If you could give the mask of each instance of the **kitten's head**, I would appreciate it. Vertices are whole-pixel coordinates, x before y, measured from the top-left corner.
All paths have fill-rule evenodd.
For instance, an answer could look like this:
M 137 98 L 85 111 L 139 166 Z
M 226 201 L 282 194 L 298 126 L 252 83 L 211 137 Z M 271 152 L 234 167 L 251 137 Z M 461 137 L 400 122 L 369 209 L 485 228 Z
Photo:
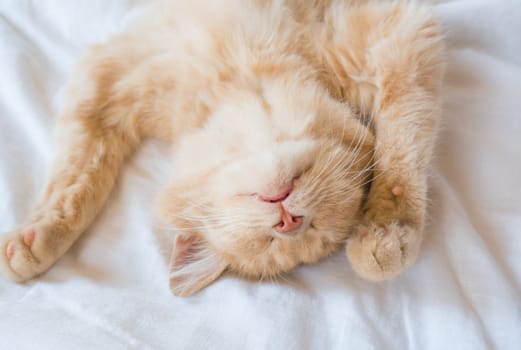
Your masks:
M 326 91 L 312 85 L 285 84 L 264 84 L 261 93 L 234 92 L 233 99 L 222 98 L 219 106 L 214 109 L 207 125 L 183 138 L 177 150 L 174 178 L 161 200 L 163 218 L 180 230 L 175 239 L 171 263 L 171 288 L 176 295 L 188 295 L 206 286 L 227 269 L 246 277 L 257 278 L 270 278 L 292 269 L 299 264 L 315 262 L 333 252 L 346 238 L 350 228 L 358 216 L 370 172 L 370 161 L 372 157 L 373 138 L 370 132 L 352 116 L 348 108 L 331 98 Z

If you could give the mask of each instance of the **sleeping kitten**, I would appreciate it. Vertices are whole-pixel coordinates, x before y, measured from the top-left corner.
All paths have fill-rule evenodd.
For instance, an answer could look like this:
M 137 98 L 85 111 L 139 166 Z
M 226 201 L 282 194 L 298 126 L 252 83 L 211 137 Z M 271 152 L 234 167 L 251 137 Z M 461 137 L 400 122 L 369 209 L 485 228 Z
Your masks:
M 274 277 L 302 263 L 314 263 L 346 243 L 346 253 L 355 271 L 364 278 L 377 281 L 393 277 L 412 264 L 418 255 L 426 213 L 426 177 L 439 120 L 439 94 L 443 68 L 443 46 L 437 23 L 425 7 L 405 2 L 391 3 L 339 0 L 225 0 L 164 3 L 125 33 L 92 48 L 78 66 L 69 87 L 67 103 L 59 120 L 58 154 L 41 203 L 19 230 L 0 236 L 0 272 L 14 281 L 23 282 L 44 272 L 59 259 L 91 223 L 107 199 L 122 164 L 144 138 L 154 137 L 172 141 L 176 169 L 160 200 L 162 218 L 177 229 L 171 260 L 170 285 L 175 295 L 189 295 L 208 285 L 226 270 L 251 278 Z

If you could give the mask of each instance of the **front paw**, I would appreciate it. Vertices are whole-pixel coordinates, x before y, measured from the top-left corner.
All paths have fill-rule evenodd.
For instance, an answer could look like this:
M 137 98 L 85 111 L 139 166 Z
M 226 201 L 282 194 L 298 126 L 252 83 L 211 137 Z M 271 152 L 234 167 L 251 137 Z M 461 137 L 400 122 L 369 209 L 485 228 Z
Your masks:
M 44 220 L 39 220 L 24 228 L 10 233 L 0 235 L 0 274 L 16 282 L 22 282 L 30 279 L 46 271 L 63 253 L 67 249 L 71 242 L 70 236 L 61 224 L 55 222 L 47 223 Z
M 357 227 L 357 230 L 351 239 L 347 242 L 346 252 L 354 270 L 362 277 L 369 280 L 376 281 L 386 280 L 394 277 L 402 271 L 412 265 L 417 258 L 422 238 L 422 232 L 414 227 L 396 222 L 381 226 L 371 223 L 362 224 Z
M 0 237 L 0 273 L 12 280 L 18 282 L 22 282 L 33 277 L 39 273 L 39 269 L 40 261 L 33 253 L 31 249 L 35 238 L 36 232 L 30 229 L 25 232 L 21 230 L 10 233 L 4 234 Z

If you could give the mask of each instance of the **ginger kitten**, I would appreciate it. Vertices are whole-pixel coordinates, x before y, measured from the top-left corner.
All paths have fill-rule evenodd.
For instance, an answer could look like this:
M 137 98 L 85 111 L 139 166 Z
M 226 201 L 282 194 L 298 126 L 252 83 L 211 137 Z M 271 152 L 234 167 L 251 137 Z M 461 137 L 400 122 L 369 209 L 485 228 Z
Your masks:
M 178 230 L 172 251 L 170 285 L 176 295 L 190 295 L 212 282 L 226 269 L 249 278 L 274 277 L 302 263 L 314 263 L 344 245 L 354 270 L 365 279 L 381 280 L 393 277 L 413 263 L 418 255 L 426 216 L 426 178 L 439 120 L 439 95 L 443 70 L 443 45 L 437 23 L 427 9 L 414 3 L 335 0 L 225 0 L 217 2 L 199 0 L 188 2 L 159 2 L 156 8 L 126 32 L 90 49 L 78 66 L 71 80 L 66 104 L 59 119 L 59 149 L 43 199 L 23 226 L 0 237 L 0 272 L 16 282 L 26 281 L 44 272 L 60 258 L 95 218 L 108 196 L 122 164 L 144 138 L 155 137 L 173 142 L 174 174 L 160 199 L 161 217 Z

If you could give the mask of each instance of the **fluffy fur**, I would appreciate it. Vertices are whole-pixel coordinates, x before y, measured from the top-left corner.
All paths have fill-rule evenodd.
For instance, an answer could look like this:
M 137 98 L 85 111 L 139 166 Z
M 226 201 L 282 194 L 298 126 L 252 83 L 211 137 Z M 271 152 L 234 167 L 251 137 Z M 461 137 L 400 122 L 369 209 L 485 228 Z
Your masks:
M 426 176 L 439 120 L 439 93 L 443 68 L 443 46 L 437 23 L 427 9 L 414 3 L 335 0 L 225 0 L 165 2 L 125 33 L 92 48 L 78 66 L 70 84 L 67 102 L 59 121 L 59 152 L 42 201 L 23 227 L 0 238 L 0 271 L 14 281 L 25 281 L 47 270 L 75 241 L 102 208 L 124 159 L 148 136 L 172 141 L 176 171 L 160 199 L 161 216 L 180 232 L 175 239 L 171 263 L 170 285 L 176 295 L 190 295 L 215 280 L 226 269 L 250 278 L 272 278 L 302 263 L 314 263 L 347 242 L 346 252 L 355 271 L 367 279 L 380 280 L 392 277 L 414 262 L 419 252 L 426 212 Z M 281 220 L 281 206 L 303 221 L 301 226 L 289 234 L 274 229 Z M 292 189 L 280 204 L 258 199 L 275 192 L 287 185 Z

